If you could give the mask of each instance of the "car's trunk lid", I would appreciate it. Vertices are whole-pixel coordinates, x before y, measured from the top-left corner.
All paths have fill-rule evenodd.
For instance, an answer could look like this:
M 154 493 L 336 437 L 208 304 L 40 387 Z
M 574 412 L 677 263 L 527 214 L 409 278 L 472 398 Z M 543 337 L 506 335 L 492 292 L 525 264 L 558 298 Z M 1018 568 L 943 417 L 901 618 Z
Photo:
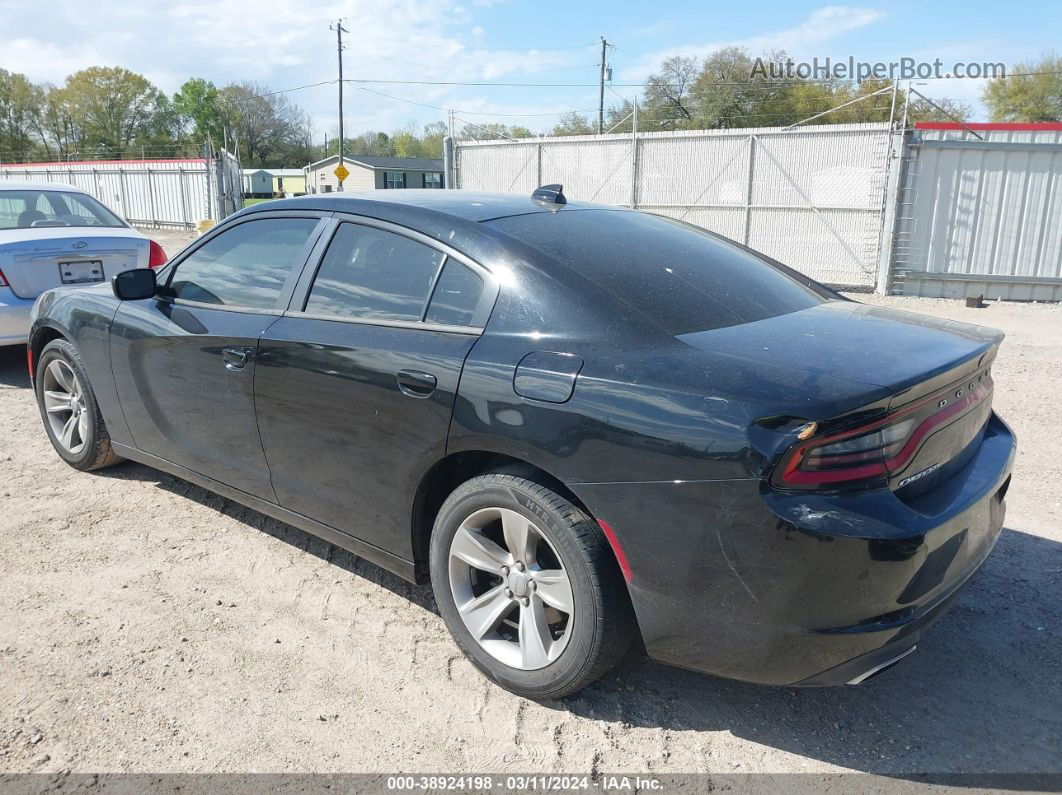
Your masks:
M 812 308 L 746 324 L 681 335 L 679 339 L 694 346 L 743 358 L 796 368 L 816 373 L 841 376 L 868 384 L 885 387 L 901 399 L 913 399 L 921 391 L 920 386 L 931 383 L 965 365 L 975 366 L 979 359 L 1002 340 L 1002 333 L 989 328 L 847 301 L 830 301 Z
M 147 266 L 149 257 L 149 241 L 141 236 L 110 228 L 63 228 L 63 237 L 56 237 L 57 228 L 32 228 L 0 232 L 0 267 L 15 295 L 21 298 L 33 298 L 46 290 L 66 284 L 75 285 L 105 281 L 118 272 L 132 268 Z
M 988 370 L 1004 335 L 993 329 L 851 302 L 831 301 L 816 307 L 743 325 L 679 336 L 686 344 L 744 359 L 794 368 L 816 374 L 842 377 L 888 390 L 888 404 L 876 400 L 876 409 L 881 415 L 905 411 L 920 404 L 917 427 L 928 415 L 939 415 L 920 437 L 916 452 L 899 467 L 890 467 L 889 486 L 912 496 L 930 488 L 953 471 L 976 445 L 991 411 L 992 383 Z M 801 415 L 828 427 L 844 426 L 845 418 L 836 416 L 832 396 L 823 394 Z

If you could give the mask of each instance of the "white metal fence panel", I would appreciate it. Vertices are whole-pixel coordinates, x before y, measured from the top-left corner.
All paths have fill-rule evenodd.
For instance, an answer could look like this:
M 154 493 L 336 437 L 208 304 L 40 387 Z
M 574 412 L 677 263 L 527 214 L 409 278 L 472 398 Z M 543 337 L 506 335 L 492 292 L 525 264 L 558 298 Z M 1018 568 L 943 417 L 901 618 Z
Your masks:
M 569 198 L 632 207 L 685 220 L 756 248 L 823 282 L 862 289 L 873 287 L 878 262 L 889 135 L 888 124 L 826 125 L 786 130 L 771 128 L 593 136 L 457 143 L 457 187 L 465 189 L 526 193 L 544 183 L 562 183 Z
M 1062 300 L 1062 134 L 1024 135 L 1025 140 L 1013 140 L 1013 136 L 992 136 L 981 142 L 968 135 L 962 140 L 941 137 L 940 131 L 918 131 L 907 148 L 905 176 L 901 192 L 893 259 L 893 291 L 905 294 L 956 297 L 979 294 L 1018 300 Z
M 201 219 L 221 220 L 242 207 L 238 161 L 226 151 L 214 159 L 119 161 L 94 161 L 18 164 L 0 164 L 0 180 L 70 184 L 94 196 L 133 225 L 158 227 L 191 227 Z
M 749 187 L 749 156 L 750 136 L 736 132 L 732 134 L 640 136 L 635 206 L 639 209 L 681 219 L 741 242 L 745 241 Z M 692 164 L 698 164 L 696 169 L 688 168 Z

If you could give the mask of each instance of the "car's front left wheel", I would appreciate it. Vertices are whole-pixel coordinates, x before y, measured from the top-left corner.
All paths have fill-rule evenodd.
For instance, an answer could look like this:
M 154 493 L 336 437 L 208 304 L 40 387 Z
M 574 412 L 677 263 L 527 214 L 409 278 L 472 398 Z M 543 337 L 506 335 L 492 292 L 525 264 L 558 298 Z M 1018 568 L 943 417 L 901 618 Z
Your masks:
M 76 347 L 65 339 L 56 339 L 45 346 L 38 359 L 35 383 L 36 397 L 48 436 L 56 452 L 71 466 L 82 471 L 96 470 L 123 460 L 112 451 L 109 437 L 79 352 Z
M 541 484 L 515 474 L 493 473 L 471 479 L 457 488 L 441 506 L 433 532 L 430 555 L 432 583 L 439 610 L 458 645 L 483 673 L 508 690 L 533 699 L 561 698 L 577 691 L 610 669 L 626 652 L 634 632 L 634 617 L 626 587 L 608 543 L 594 520 L 566 498 Z

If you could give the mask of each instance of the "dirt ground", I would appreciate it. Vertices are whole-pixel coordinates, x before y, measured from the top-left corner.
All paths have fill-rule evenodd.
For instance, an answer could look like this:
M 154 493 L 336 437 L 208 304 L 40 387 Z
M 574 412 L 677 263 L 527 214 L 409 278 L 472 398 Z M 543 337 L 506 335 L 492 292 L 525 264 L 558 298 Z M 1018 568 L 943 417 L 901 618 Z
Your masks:
M 1015 428 L 1020 444 L 1005 530 L 994 553 L 956 605 L 905 663 L 859 688 L 802 690 L 749 685 L 667 668 L 636 658 L 570 701 L 538 705 L 489 685 L 458 653 L 435 610 L 432 595 L 317 539 L 155 470 L 129 463 L 94 474 L 80 474 L 63 465 L 48 445 L 25 375 L 23 348 L 0 351 L 0 771 L 153 771 L 714 772 L 718 773 L 864 771 L 905 779 L 918 772 L 1062 771 L 1062 486 L 1062 401 L 1062 307 L 995 303 L 985 310 L 966 309 L 954 301 L 863 297 L 859 299 L 1002 328 L 1009 334 L 995 369 L 996 407 Z

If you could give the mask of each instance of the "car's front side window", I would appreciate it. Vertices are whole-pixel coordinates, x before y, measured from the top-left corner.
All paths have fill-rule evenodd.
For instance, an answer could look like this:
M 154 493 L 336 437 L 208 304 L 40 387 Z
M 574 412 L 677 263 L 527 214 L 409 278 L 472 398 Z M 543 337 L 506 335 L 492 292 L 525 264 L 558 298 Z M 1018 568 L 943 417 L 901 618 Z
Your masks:
M 313 283 L 305 307 L 306 313 L 394 321 L 420 321 L 433 283 L 445 256 L 442 252 L 395 233 L 374 227 L 345 223 L 340 226 L 329 245 Z
M 319 220 L 313 218 L 269 218 L 241 223 L 219 234 L 197 249 L 172 269 L 163 295 L 171 298 L 202 303 L 246 308 L 273 309 L 292 268 L 300 264 L 305 254 L 304 249 Z

